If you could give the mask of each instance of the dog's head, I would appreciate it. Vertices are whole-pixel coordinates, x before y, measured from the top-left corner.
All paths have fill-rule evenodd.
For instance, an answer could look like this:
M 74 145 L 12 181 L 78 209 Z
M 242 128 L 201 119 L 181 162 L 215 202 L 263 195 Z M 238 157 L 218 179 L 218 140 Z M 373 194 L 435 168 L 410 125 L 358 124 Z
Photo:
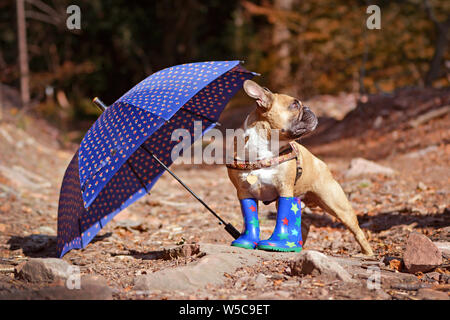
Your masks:
M 280 131 L 280 140 L 295 140 L 309 133 L 315 129 L 318 123 L 317 117 L 308 107 L 303 105 L 301 101 L 288 95 L 272 93 L 269 89 L 260 87 L 256 82 L 247 79 L 244 83 L 244 90 L 250 97 L 255 99 L 258 105 L 257 112 L 259 116 L 270 124 L 271 129 L 276 129 Z

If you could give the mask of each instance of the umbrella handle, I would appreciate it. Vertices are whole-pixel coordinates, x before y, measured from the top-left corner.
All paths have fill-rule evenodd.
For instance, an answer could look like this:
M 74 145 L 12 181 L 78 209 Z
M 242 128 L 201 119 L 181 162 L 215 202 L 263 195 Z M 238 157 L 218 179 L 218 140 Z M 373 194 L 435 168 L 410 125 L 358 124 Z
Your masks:
M 235 239 L 239 238 L 241 235 L 241 233 L 230 223 L 229 223 L 225 225 L 225 230 Z

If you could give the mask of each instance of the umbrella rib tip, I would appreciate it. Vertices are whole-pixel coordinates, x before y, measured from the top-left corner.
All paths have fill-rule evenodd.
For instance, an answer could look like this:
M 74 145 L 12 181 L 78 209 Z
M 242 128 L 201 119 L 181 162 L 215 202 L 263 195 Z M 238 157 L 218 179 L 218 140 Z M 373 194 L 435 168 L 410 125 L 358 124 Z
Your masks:
M 107 106 L 97 97 L 95 97 L 92 101 L 103 113 L 106 110 Z

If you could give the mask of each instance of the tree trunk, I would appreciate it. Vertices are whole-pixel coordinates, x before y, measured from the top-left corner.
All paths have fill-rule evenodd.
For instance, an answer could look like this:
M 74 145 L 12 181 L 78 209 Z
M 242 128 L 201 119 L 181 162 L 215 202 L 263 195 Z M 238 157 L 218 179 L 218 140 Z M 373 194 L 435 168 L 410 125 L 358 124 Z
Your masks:
M 20 76 L 20 81 L 21 99 L 22 107 L 27 107 L 29 103 L 30 99 L 29 82 L 29 76 L 28 59 L 27 50 L 26 27 L 24 1 L 25 0 L 16 0 L 17 8 L 17 15 L 18 37 L 19 60 Z
M 276 58 L 274 69 L 273 79 L 273 83 L 276 91 L 286 87 L 287 83 L 289 83 L 289 79 L 291 71 L 291 60 L 290 58 L 291 50 L 289 42 L 290 38 L 290 32 L 288 28 L 282 19 L 278 18 L 274 25 L 272 40 L 273 38 L 273 45 L 275 46 Z M 292 9 L 293 0 L 275 0 L 274 6 L 276 10 L 284 11 L 288 11 Z
M 0 123 L 3 119 L 3 87 L 0 81 Z
M 450 20 L 445 21 L 447 22 L 437 24 L 436 26 L 437 36 L 434 55 L 430 63 L 430 67 L 425 77 L 425 86 L 430 87 L 432 86 L 433 81 L 439 78 L 442 63 L 448 44 L 448 29 L 450 24 Z
M 435 47 L 435 51 L 433 57 L 431 61 L 429 70 L 425 76 L 424 82 L 426 87 L 431 87 L 434 80 L 440 77 L 440 70 L 443 59 L 448 46 L 448 30 L 450 26 L 450 17 L 447 16 L 447 18 L 444 22 L 440 22 L 437 18 L 434 13 L 433 8 L 429 0 L 423 0 L 424 7 L 427 14 L 429 18 L 433 23 L 436 29 L 437 37 Z

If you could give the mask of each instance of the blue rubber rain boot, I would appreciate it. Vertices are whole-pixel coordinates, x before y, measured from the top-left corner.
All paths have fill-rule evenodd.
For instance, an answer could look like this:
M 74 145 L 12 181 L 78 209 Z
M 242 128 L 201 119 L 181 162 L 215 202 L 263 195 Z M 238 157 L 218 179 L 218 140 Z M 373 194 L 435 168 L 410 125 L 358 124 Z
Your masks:
M 300 199 L 293 197 L 280 197 L 278 202 L 277 219 L 275 228 L 271 237 L 267 240 L 263 240 L 258 243 L 257 249 L 272 251 L 297 252 L 302 250 L 301 217 L 301 210 Z
M 240 200 L 241 206 L 241 210 L 243 215 L 244 221 L 244 230 L 239 238 L 233 241 L 230 245 L 234 246 L 249 249 L 255 249 L 260 239 L 259 237 L 260 233 L 259 223 L 258 216 L 258 209 L 256 199 L 252 198 L 249 198 Z

